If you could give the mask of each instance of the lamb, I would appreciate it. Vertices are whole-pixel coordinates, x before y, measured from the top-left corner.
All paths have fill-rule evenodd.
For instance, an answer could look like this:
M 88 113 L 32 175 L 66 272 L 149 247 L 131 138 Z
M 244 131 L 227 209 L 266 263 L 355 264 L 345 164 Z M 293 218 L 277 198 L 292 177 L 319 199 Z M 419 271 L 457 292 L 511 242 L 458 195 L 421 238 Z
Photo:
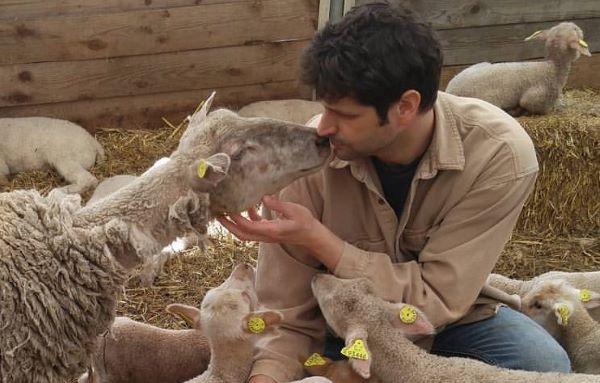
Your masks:
M 600 271 L 592 272 L 571 272 L 551 271 L 537 276 L 530 280 L 519 280 L 513 279 L 497 274 L 491 273 L 487 280 L 487 284 L 508 294 L 518 295 L 522 298 L 541 281 L 545 280 L 560 279 L 565 280 L 578 289 L 587 289 L 591 291 L 600 291 Z M 588 307 L 588 310 L 593 319 L 600 322 L 600 307 Z
M 524 40 L 545 39 L 546 43 L 546 60 L 538 62 L 515 62 L 491 64 L 487 62 L 480 63 L 470 66 L 453 78 L 447 85 L 446 92 L 459 96 L 474 97 L 487 101 L 501 108 L 515 116 L 525 113 L 536 114 L 546 114 L 553 108 L 560 96 L 569 74 L 572 62 L 578 59 L 580 55 L 591 56 L 587 43 L 583 39 L 583 33 L 577 25 L 571 22 L 563 22 L 549 29 L 536 32 Z
M 372 371 L 384 383 L 407 381 L 418 383 L 465 382 L 479 383 L 484 382 L 522 383 L 533 382 L 600 382 L 600 375 L 544 373 L 498 368 L 473 359 L 432 355 L 412 343 L 406 336 L 412 337 L 433 334 L 435 330 L 422 312 L 413 306 L 402 303 L 389 303 L 374 295 L 374 286 L 367 278 L 349 279 L 342 279 L 326 274 L 317 274 L 312 281 L 312 288 L 325 319 L 334 332 L 346 340 L 346 347 L 341 351 L 351 356 L 350 362 L 355 371 L 365 378 L 369 378 Z
M 586 290 L 577 289 L 564 280 L 556 279 L 549 279 L 538 282 L 523 298 L 523 313 L 532 318 L 541 325 L 564 347 L 568 354 L 575 372 L 594 374 L 600 374 L 600 345 L 598 341 L 600 337 L 600 324 L 589 315 L 586 308 L 600 306 L 600 294 Z
M 249 104 L 241 108 L 237 113 L 243 117 L 267 117 L 301 124 L 305 124 L 312 117 L 323 112 L 323 106 L 318 102 L 299 99 L 288 99 L 286 100 L 276 100 L 260 101 Z
M 0 374 L 2 383 L 13 382 L 42 383 L 64 381 L 76 377 L 86 369 L 97 342 L 97 337 L 109 327 L 115 316 L 116 298 L 121 290 L 128 272 L 185 232 L 205 232 L 208 220 L 217 214 L 242 211 L 257 203 L 264 194 L 272 193 L 297 178 L 317 171 L 331 154 L 328 141 L 318 137 L 314 129 L 280 121 L 262 118 L 246 119 L 226 110 L 219 110 L 207 115 L 210 100 L 193 116 L 169 162 L 151 171 L 109 196 L 82 208 L 79 195 L 68 196 L 55 189 L 46 199 L 34 190 L 0 193 L 0 302 Z
M 175 303 L 167 306 L 167 311 L 180 316 L 190 325 L 191 329 L 177 330 L 164 329 L 143 323 L 134 321 L 126 317 L 117 317 L 110 328 L 109 332 L 101 337 L 92 359 L 91 368 L 79 378 L 78 383 L 181 383 L 198 375 L 206 370 L 210 357 L 210 350 L 208 341 L 200 329 L 198 309 L 194 307 Z M 90 380 L 89 375 L 93 375 Z
M 186 382 L 189 383 L 242 383 L 246 381 L 250 373 L 255 348 L 255 344 L 262 335 L 273 332 L 283 317 L 279 311 L 262 310 L 257 311 L 258 302 L 254 285 L 254 271 L 250 266 L 243 264 L 236 267 L 229 278 L 220 286 L 208 291 L 202 301 L 199 316 L 200 326 L 208 339 L 211 354 L 209 366 L 204 373 Z
M 7 184 L 9 174 L 52 167 L 70 184 L 61 189 L 67 193 L 81 193 L 97 185 L 97 179 L 88 170 L 97 162 L 105 160 L 105 152 L 101 145 L 82 127 L 69 121 L 44 117 L 23 117 L 21 118 L 0 118 L 0 134 L 2 138 L 0 142 L 0 184 Z

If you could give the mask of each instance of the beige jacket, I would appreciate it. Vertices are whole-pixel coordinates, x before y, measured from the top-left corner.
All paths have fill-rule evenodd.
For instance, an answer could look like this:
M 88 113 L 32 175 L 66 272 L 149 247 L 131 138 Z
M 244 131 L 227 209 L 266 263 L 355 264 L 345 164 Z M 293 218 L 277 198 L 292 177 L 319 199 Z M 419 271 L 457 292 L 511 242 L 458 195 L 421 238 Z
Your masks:
M 480 293 L 515 225 L 524 203 L 533 188 L 538 169 L 535 152 L 531 139 L 515 119 L 488 103 L 475 99 L 458 97 L 440 92 L 434 107 L 435 125 L 432 141 L 418 166 L 400 220 L 384 199 L 375 169 L 368 159 L 347 162 L 336 159 L 320 172 L 295 182 L 281 192 L 281 199 L 305 205 L 326 226 L 346 242 L 343 253 L 334 274 L 343 278 L 368 277 L 375 283 L 378 294 L 386 300 L 413 304 L 425 312 L 434 325 L 439 328 L 457 321 L 473 321 L 492 316 L 498 304 Z M 317 261 L 298 247 L 273 244 L 260 244 L 257 274 L 257 289 L 262 305 L 283 311 L 284 320 L 279 336 L 269 339 L 258 355 L 251 375 L 266 374 L 281 383 L 298 378 L 303 371 L 298 359 L 322 350 L 325 324 L 310 288 L 311 277 L 325 269 Z

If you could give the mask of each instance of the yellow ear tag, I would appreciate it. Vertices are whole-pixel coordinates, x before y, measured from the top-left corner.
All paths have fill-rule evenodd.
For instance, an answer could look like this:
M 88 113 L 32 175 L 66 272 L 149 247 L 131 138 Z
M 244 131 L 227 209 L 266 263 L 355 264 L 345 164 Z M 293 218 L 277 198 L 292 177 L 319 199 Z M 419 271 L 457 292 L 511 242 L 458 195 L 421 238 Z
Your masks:
M 404 305 L 400 310 L 399 314 L 399 318 L 403 324 L 414 324 L 417 319 L 418 315 L 414 307 L 408 305 Z
M 317 366 L 322 366 L 326 364 L 327 363 L 325 359 L 319 354 L 317 353 L 313 353 L 312 355 L 308 357 L 306 361 L 304 362 L 304 366 L 308 367 Z
M 248 324 L 248 329 L 252 332 L 256 334 L 259 334 L 265 331 L 266 325 L 265 321 L 260 317 L 251 317 L 248 321 L 247 326 Z
M 592 297 L 591 295 L 591 291 L 587 289 L 581 289 L 580 292 L 580 300 L 583 302 L 588 302 L 590 301 Z
M 557 309 L 559 315 L 561 319 L 560 324 L 563 326 L 567 326 L 568 322 L 568 318 L 570 313 L 570 311 L 567 305 L 563 304 L 561 304 Z
M 580 46 L 587 48 L 588 48 L 588 44 L 583 40 L 581 38 L 578 42 Z
M 362 340 L 358 339 L 353 341 L 352 345 L 342 348 L 341 353 L 349 358 L 364 360 L 368 360 L 369 358 L 368 352 Z
M 206 160 L 202 159 L 201 159 L 197 167 L 197 174 L 199 178 L 204 178 L 206 174 L 208 168 L 208 164 Z

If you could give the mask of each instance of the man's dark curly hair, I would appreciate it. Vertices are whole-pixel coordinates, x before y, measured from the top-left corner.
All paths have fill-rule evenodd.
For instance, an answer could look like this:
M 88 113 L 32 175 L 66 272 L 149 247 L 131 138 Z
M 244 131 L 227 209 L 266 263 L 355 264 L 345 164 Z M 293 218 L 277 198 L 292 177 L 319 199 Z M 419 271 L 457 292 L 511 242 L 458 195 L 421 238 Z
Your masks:
M 332 102 L 350 96 L 360 103 L 374 107 L 382 121 L 387 121 L 387 113 L 391 104 L 400 99 L 405 91 L 413 89 L 421 93 L 421 103 L 419 109 L 422 113 L 432 107 L 436 99 L 443 58 L 440 46 L 430 26 L 416 17 L 411 11 L 398 5 L 382 2 L 377 2 L 355 7 L 337 23 L 327 23 L 323 29 L 317 33 L 311 43 L 303 53 L 301 60 L 301 81 L 315 88 L 317 98 Z

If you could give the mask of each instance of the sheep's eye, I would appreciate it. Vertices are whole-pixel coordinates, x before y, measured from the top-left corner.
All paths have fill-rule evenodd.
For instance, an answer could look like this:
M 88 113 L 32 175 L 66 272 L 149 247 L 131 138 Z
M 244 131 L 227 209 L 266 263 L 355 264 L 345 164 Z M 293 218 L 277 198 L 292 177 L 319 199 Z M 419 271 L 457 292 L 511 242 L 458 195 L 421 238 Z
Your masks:
M 231 310 L 238 310 L 239 306 L 238 304 L 228 304 L 227 308 L 228 307 Z
M 240 161 L 243 156 L 244 152 L 246 148 L 243 147 L 239 149 L 230 156 L 230 159 L 234 161 Z
M 536 301 L 533 303 L 533 307 L 535 307 L 537 309 L 542 309 L 543 306 L 538 302 L 540 301 Z

